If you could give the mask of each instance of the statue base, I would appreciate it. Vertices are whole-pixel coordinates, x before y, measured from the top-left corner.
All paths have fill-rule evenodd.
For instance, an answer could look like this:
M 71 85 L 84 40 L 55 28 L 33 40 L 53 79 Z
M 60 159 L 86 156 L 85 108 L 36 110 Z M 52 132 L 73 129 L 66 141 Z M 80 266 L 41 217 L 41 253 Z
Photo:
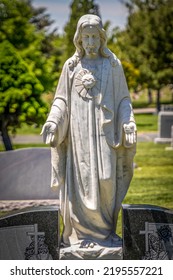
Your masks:
M 122 246 L 118 244 L 116 247 L 104 247 L 97 245 L 96 245 L 92 248 L 80 248 L 80 244 L 76 244 L 69 247 L 64 248 L 60 248 L 59 255 L 59 259 L 62 260 L 89 260 L 93 259 L 102 260 L 122 260 Z

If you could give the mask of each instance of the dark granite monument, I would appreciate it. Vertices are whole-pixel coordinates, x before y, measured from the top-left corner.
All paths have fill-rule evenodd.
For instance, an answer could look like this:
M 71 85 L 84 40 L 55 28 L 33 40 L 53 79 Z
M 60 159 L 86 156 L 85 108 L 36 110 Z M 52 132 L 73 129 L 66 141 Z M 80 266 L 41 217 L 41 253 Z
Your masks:
M 173 211 L 163 208 L 155 206 L 147 205 L 123 205 L 122 209 L 123 215 L 123 259 L 128 260 L 169 260 L 173 259 Z
M 58 207 L 52 206 L 46 206 L 42 207 L 34 208 L 29 208 L 22 211 L 11 214 L 0 218 L 0 260 L 55 260 L 59 259 L 59 254 L 58 249 L 60 241 L 59 238 L 60 235 L 59 230 L 59 211 Z
M 26 149 L 22 149 L 0 153 L 0 200 L 21 200 L 44 199 L 58 199 L 58 196 L 57 192 L 53 192 L 50 187 L 51 176 L 50 153 L 50 148 L 28 148 Z

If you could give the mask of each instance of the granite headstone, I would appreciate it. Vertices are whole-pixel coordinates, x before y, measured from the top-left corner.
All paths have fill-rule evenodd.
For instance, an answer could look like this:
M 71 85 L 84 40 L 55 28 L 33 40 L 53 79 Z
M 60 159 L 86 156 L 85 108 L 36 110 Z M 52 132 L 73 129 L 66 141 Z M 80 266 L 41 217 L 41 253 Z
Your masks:
M 59 211 L 58 207 L 52 206 L 45 206 L 43 207 L 33 208 L 29 208 L 0 218 L 0 259 L 3 260 L 53 260 L 59 259 L 59 252 L 58 250 L 60 241 L 59 238 Z
M 26 149 L 22 149 L 0 153 L 0 200 L 21 200 L 44 199 L 57 199 L 57 192 L 53 192 L 50 187 L 51 176 L 50 155 L 50 148 L 28 148 Z
M 171 111 L 161 111 L 160 113 L 159 111 L 158 120 L 159 134 L 157 138 L 155 138 L 155 143 L 171 143 L 171 127 L 173 124 L 173 112 Z
M 123 259 L 128 260 L 169 260 L 173 259 L 173 211 L 163 208 L 155 206 L 147 205 L 122 205 L 123 221 Z
M 162 104 L 161 107 L 161 111 L 173 111 L 173 104 Z
M 166 151 L 173 151 L 173 124 L 171 127 L 171 143 L 170 147 L 166 147 L 166 149 L 165 147 Z

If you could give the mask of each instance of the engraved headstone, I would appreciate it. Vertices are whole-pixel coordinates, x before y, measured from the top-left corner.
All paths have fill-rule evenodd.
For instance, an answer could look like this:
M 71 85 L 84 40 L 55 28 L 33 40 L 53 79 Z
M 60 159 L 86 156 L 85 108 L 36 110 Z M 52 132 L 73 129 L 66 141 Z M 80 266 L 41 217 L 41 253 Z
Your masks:
M 169 260 L 173 259 L 173 211 L 163 208 L 155 206 L 147 205 L 123 205 L 122 209 L 123 213 L 123 259 L 130 260 L 139 260 L 143 259 L 150 260 Z
M 50 186 L 50 175 L 51 171 L 50 160 L 50 149 L 46 148 L 28 148 L 26 149 L 22 149 L 0 153 L 0 200 L 21 200 L 44 199 L 57 199 L 57 192 L 52 192 Z
M 59 259 L 59 253 L 58 249 L 60 240 L 59 239 L 59 211 L 58 207 L 52 206 L 41 206 L 43 207 L 28 208 L 18 212 L 0 218 L 0 260 L 46 260 Z
M 161 111 L 173 111 L 173 104 L 162 104 L 161 107 Z
M 155 143 L 171 143 L 171 127 L 173 124 L 173 112 L 171 111 L 161 111 L 160 113 L 159 111 L 158 120 L 159 134 L 157 138 L 155 138 Z

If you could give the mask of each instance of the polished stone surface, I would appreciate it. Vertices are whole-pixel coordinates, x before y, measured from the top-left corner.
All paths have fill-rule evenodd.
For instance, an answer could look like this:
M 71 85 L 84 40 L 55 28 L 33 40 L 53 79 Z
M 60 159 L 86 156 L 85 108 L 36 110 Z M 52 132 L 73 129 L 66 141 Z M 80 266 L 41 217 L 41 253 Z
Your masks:
M 123 215 L 123 259 L 130 260 L 153 259 L 155 260 L 160 259 L 173 259 L 173 211 L 169 210 L 168 209 L 150 205 L 123 205 L 122 209 Z
M 0 218 L 0 260 L 20 260 L 29 259 L 27 260 L 36 259 L 36 260 L 43 259 L 59 259 L 59 253 L 57 249 L 60 241 L 59 238 L 59 211 L 58 207 L 52 206 L 45 206 L 39 207 L 28 208 Z
M 28 148 L 26 149 L 22 149 L 0 153 L 0 200 L 21 200 L 44 199 L 57 199 L 58 197 L 57 192 L 53 192 L 50 187 L 51 168 L 50 163 L 50 148 Z

